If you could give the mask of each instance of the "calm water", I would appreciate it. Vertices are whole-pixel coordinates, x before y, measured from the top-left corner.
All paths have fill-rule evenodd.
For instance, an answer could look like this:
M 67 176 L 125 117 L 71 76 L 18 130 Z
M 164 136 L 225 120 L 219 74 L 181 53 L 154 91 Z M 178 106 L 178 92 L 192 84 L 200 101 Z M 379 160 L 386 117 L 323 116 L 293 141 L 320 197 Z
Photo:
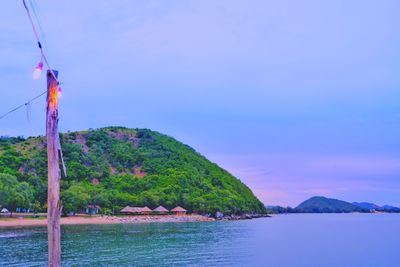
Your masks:
M 400 214 L 352 214 L 312 215 L 300 214 L 296 215 L 281 215 L 270 218 L 242 221 L 199 223 L 183 223 L 132 225 L 63 226 L 63 266 L 268 266 L 276 267 L 283 266 L 339 266 L 343 267 L 350 266 L 370 267 L 385 266 L 400 266 Z M 34 228 L 0 229 L 0 266 L 46 266 L 47 239 L 46 229 L 42 227 Z

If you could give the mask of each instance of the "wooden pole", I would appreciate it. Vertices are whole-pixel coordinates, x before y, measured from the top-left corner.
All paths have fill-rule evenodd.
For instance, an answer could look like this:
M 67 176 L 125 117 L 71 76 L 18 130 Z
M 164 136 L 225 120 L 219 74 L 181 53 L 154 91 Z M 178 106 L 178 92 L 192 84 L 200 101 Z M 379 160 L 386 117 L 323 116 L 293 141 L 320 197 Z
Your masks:
M 48 267 L 60 267 L 61 251 L 61 243 L 60 220 L 62 206 L 60 200 L 60 182 L 61 176 L 59 164 L 58 119 L 58 82 L 53 76 L 52 72 L 48 70 L 47 73 L 47 113 L 46 128 L 47 144 L 48 166 L 48 207 L 47 211 L 48 245 Z M 54 75 L 58 77 L 58 71 L 53 71 Z

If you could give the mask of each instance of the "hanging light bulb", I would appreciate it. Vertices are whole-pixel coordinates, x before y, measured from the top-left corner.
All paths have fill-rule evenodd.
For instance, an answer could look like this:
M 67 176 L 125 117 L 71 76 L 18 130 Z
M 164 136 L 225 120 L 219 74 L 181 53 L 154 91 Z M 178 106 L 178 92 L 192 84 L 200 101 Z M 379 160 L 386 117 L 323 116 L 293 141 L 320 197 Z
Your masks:
M 41 60 L 36 67 L 33 73 L 33 78 L 36 80 L 40 78 L 43 68 L 43 63 Z
M 59 85 L 58 90 L 58 98 L 62 98 L 62 89 Z

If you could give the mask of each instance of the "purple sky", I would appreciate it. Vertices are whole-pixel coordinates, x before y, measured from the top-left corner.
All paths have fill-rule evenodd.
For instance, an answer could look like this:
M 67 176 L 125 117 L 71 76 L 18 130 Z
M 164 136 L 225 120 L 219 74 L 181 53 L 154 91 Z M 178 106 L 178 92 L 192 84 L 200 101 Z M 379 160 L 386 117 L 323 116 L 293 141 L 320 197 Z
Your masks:
M 400 205 L 400 22 L 398 1 L 358 1 L 348 0 L 326 1 L 267 1 L 263 0 L 241 1 L 226 0 L 208 1 L 47 1 L 34 0 L 45 35 L 45 47 L 51 64 L 59 70 L 64 92 L 60 105 L 61 114 L 60 127 L 62 131 L 87 129 L 115 125 L 130 127 L 145 127 L 168 134 L 188 144 L 241 179 L 267 204 L 295 205 L 313 195 L 323 195 L 351 201 L 368 201 L 384 204 Z M 45 80 L 32 81 L 32 71 L 40 57 L 21 1 L 3 0 L 0 12 L 0 92 L 0 114 L 45 90 Z M 44 133 L 44 98 L 32 105 L 28 123 L 24 109 L 0 121 L 0 135 L 36 135 Z

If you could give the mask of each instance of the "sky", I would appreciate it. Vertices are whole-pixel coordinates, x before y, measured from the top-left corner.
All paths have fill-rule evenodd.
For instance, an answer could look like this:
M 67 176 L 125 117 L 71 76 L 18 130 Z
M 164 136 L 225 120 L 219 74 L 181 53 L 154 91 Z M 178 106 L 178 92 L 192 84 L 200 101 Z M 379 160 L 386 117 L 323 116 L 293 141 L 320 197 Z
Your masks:
M 281 1 L 259 0 L 240 1 L 232 0 L 201 1 L 190 0 L 108 1 L 104 0 L 72 1 L 32 0 L 44 34 L 43 44 L 52 68 L 59 70 L 63 93 L 60 103 L 60 131 L 71 131 L 110 126 L 149 128 L 169 135 L 187 144 L 243 181 L 267 205 L 295 206 L 309 197 L 320 195 L 351 201 L 366 201 L 400 206 L 400 30 L 400 1 L 340 0 L 333 1 L 303 0 Z M 45 91 L 46 79 L 32 80 L 32 72 L 40 57 L 29 22 L 21 1 L 3 0 L 0 10 L 0 114 Z M 25 136 L 43 135 L 45 131 L 45 98 L 30 105 L 28 121 L 26 109 L 22 109 L 0 120 L 0 135 Z

